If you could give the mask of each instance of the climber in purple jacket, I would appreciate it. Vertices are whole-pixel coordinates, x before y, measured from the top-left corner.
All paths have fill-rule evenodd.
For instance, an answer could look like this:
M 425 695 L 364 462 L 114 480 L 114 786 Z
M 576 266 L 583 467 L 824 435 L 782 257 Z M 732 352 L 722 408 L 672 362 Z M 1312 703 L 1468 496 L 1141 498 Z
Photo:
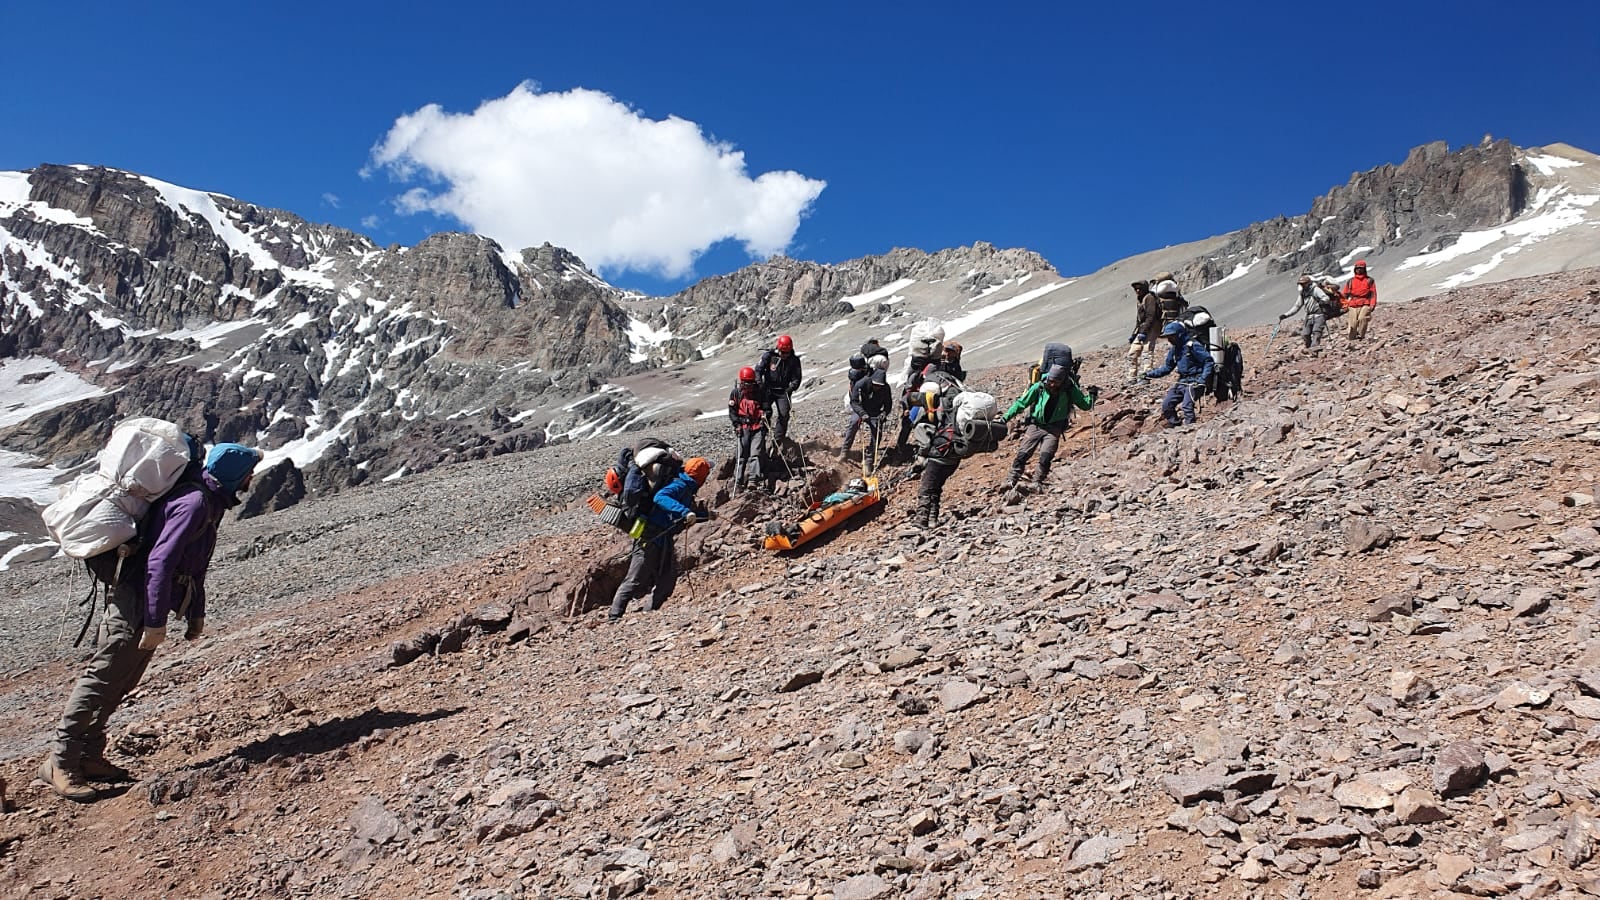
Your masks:
M 40 766 L 39 777 L 61 797 L 82 802 L 96 799 L 98 792 L 88 781 L 112 782 L 133 780 L 129 772 L 105 759 L 108 720 L 127 694 L 137 686 L 157 646 L 164 641 L 169 617 L 186 620 L 185 639 L 196 640 L 203 634 L 206 611 L 205 578 L 216 543 L 217 528 L 224 512 L 238 504 L 262 455 L 259 450 L 225 442 L 212 448 L 202 467 L 192 463 L 179 484 L 154 503 L 140 527 L 146 549 L 127 558 L 110 585 L 101 631 L 103 639 L 71 693 L 49 754 Z

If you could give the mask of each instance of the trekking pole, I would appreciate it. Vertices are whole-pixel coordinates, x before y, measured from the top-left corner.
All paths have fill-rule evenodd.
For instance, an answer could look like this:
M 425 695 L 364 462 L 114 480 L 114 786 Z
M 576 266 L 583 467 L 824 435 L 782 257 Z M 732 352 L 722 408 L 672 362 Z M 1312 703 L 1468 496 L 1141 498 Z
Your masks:
M 1280 318 L 1273 327 L 1264 351 L 1269 350 L 1281 326 L 1283 319 Z
M 868 417 L 869 437 L 869 451 L 862 459 L 862 473 L 864 478 L 872 476 L 877 467 L 880 438 L 882 423 L 882 417 Z

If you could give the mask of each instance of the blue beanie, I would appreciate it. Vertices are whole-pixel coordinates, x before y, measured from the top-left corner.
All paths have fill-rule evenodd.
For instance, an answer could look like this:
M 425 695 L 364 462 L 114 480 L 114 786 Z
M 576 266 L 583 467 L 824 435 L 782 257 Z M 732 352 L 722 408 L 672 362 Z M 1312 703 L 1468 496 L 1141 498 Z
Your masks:
M 253 470 L 262 457 L 261 451 L 235 443 L 222 443 L 214 446 L 207 455 L 204 469 L 227 491 L 231 493 L 238 491 L 240 484 Z

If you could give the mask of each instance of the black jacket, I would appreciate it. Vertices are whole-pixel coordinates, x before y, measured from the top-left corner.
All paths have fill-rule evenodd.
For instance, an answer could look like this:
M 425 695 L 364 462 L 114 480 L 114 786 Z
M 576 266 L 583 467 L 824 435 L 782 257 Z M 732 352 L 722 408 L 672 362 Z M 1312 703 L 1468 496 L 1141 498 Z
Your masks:
M 875 356 L 881 355 L 887 357 L 889 356 L 889 351 L 874 340 L 863 344 L 860 348 L 860 354 L 869 361 Z
M 850 390 L 850 402 L 853 410 L 866 417 L 885 417 L 893 407 L 893 393 L 887 384 L 874 386 L 870 377 L 855 381 Z
M 798 354 L 782 354 L 775 350 L 768 350 L 763 353 L 756 371 L 769 400 L 781 394 L 791 394 L 799 388 L 802 378 L 802 369 Z

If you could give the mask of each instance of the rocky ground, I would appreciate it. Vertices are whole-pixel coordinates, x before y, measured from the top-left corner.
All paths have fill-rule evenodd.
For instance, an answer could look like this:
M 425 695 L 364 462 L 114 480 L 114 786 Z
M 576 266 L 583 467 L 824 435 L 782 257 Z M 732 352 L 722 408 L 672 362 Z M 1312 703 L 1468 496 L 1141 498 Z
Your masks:
M 726 499 L 723 466 L 711 492 L 722 516 L 685 537 L 692 568 L 667 608 L 601 624 L 623 542 L 572 505 L 611 448 L 555 448 L 459 466 L 224 527 L 212 636 L 164 648 L 115 723 L 115 753 L 143 775 L 135 786 L 86 807 L 58 801 L 30 778 L 75 664 L 54 636 L 66 566 L 25 566 L 0 583 L 24 600 L 6 621 L 0 758 L 10 803 L 0 821 L 0 887 L 15 896 L 800 896 L 809 897 L 1572 896 L 1600 893 L 1593 853 L 1600 830 L 1600 638 L 1600 450 L 1600 270 L 1467 289 L 1379 310 L 1370 340 L 1309 356 L 1263 330 L 1242 334 L 1249 371 L 1242 403 L 1208 407 L 1196 428 L 1156 429 L 1157 388 L 1120 386 L 1121 360 L 1091 358 L 1088 380 L 1107 386 L 1098 412 L 1080 418 L 1048 490 L 1006 507 L 996 490 L 1011 450 L 965 462 L 946 490 L 945 523 L 930 532 L 906 527 L 915 483 L 901 484 L 882 511 L 788 559 L 750 547 L 763 518 L 799 508 L 798 482 L 771 498 Z M 692 452 L 721 444 L 720 426 L 704 423 L 673 434 Z M 1000 368 L 975 379 L 1013 392 L 1019 372 Z M 811 445 L 818 484 L 843 476 Z M 802 407 L 802 425 L 823 437 L 825 409 Z

